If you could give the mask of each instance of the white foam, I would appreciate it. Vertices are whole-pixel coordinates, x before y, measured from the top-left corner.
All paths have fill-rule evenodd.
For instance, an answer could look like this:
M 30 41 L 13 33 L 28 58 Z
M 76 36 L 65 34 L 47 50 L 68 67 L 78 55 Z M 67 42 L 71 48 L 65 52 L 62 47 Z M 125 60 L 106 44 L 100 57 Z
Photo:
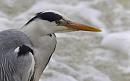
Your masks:
M 39 81 L 78 81 L 76 79 L 72 77 L 61 73 L 55 72 L 53 76 L 46 79 L 42 79 Z
M 102 41 L 102 46 L 112 49 L 118 51 L 125 53 L 129 53 L 130 51 L 130 31 L 126 31 L 128 32 L 122 32 L 109 34 L 108 36 L 104 37 L 104 39 Z

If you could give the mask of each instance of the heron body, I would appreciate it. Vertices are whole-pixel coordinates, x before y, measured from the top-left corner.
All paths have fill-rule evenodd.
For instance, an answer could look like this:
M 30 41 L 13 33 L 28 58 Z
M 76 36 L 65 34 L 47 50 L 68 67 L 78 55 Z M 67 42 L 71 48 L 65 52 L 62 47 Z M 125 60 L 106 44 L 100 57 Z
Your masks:
M 0 77 L 0 81 L 39 81 L 41 75 L 48 63 L 56 47 L 56 37 L 54 33 L 61 32 L 65 32 L 76 31 L 80 30 L 89 31 L 100 32 L 101 30 L 97 28 L 81 24 L 73 22 L 69 20 L 63 16 L 59 13 L 55 12 L 42 12 L 38 13 L 27 22 L 21 29 L 11 30 L 7 30 L 0 33 L 0 67 L 0 73 L 1 73 Z
M 29 81 L 29 79 L 30 79 L 33 72 L 34 63 L 34 59 L 32 54 L 28 54 L 21 56 L 16 52 L 15 51 L 16 48 L 24 44 L 25 45 L 27 45 L 31 47 L 32 46 L 30 41 L 28 37 L 23 33 L 19 31 L 13 30 L 5 30 L 7 31 L 0 32 L 0 81 Z

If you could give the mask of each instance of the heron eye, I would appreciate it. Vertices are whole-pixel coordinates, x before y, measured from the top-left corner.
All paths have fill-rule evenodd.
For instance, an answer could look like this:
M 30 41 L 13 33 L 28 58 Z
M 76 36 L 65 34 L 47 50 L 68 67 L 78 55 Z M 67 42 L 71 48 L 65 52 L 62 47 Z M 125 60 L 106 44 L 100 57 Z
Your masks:
M 68 21 L 66 21 L 66 20 L 62 18 L 63 19 L 57 20 L 54 22 L 59 26 L 61 26 L 68 23 Z
M 59 20 L 55 21 L 55 22 L 58 26 L 61 25 L 61 21 Z

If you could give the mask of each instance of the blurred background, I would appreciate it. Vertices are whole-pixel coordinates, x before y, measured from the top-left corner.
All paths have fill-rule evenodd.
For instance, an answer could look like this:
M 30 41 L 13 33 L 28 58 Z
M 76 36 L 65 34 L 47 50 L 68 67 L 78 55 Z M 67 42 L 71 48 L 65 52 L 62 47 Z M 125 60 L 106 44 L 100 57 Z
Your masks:
M 130 0 L 0 0 L 0 31 L 11 28 L 19 28 L 23 26 L 31 17 L 35 15 L 35 13 L 43 11 L 54 10 L 58 11 L 64 14 L 69 18 L 74 21 L 77 21 L 86 24 L 94 26 L 99 27 L 102 29 L 102 33 L 82 32 L 82 31 L 66 33 L 60 33 L 56 34 L 57 36 L 57 40 L 58 42 L 56 50 L 51 59 L 48 66 L 47 67 L 42 76 L 40 81 L 130 81 L 130 50 L 129 52 L 130 46 Z

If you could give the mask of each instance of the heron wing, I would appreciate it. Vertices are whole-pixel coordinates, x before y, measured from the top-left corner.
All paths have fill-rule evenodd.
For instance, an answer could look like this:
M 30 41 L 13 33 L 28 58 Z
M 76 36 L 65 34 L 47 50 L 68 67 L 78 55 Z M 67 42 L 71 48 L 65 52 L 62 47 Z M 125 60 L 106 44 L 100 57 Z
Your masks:
M 34 66 L 34 60 L 33 55 L 27 54 L 28 55 L 18 57 L 18 54 L 14 52 L 15 48 L 17 48 L 19 46 L 23 45 L 23 44 L 31 46 L 31 43 L 28 37 L 22 32 L 15 30 L 8 30 L 0 32 L 0 81 L 29 81 L 29 80 L 32 75 Z

